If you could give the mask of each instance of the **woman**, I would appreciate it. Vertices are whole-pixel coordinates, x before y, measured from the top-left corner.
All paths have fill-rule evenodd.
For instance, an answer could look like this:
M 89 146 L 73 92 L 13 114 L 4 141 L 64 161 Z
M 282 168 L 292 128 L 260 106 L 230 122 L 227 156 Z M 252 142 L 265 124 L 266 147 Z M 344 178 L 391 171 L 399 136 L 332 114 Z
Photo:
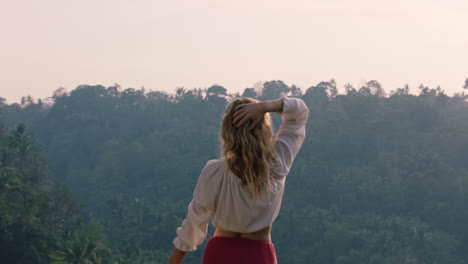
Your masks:
M 208 161 L 201 173 L 191 201 L 188 208 L 187 216 L 177 231 L 177 236 L 173 242 L 175 247 L 170 259 L 169 264 L 181 263 L 187 252 L 194 251 L 206 238 L 209 219 L 216 228 L 214 235 L 209 240 L 204 253 L 203 264 L 224 263 L 247 263 L 265 264 L 276 263 L 276 252 L 271 240 L 271 227 L 279 212 L 283 195 L 286 177 L 305 138 L 305 127 L 309 111 L 302 99 L 288 97 L 282 92 L 278 100 L 261 101 L 250 98 L 237 98 L 228 104 L 223 119 L 221 129 L 222 158 Z M 269 112 L 275 112 L 282 115 L 282 123 L 275 138 Z

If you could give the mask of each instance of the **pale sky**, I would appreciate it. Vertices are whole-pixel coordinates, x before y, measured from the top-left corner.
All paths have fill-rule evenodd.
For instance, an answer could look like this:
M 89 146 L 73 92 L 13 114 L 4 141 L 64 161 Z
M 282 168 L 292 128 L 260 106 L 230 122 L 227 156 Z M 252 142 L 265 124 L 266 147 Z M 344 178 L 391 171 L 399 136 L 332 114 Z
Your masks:
M 0 97 L 7 98 L 7 103 L 18 102 L 22 96 L 29 95 L 36 99 L 49 97 L 60 86 L 70 91 L 81 84 L 110 86 L 117 82 L 123 88 L 139 88 L 143 86 L 148 90 L 161 90 L 173 93 L 177 87 L 194 88 L 207 88 L 215 83 L 224 86 L 230 92 L 242 91 L 260 81 L 282 80 L 289 85 L 295 84 L 304 90 L 313 85 L 334 78 L 340 88 L 348 82 L 357 87 L 370 80 L 378 80 L 388 92 L 408 84 L 414 93 L 421 82 L 430 87 L 441 86 L 449 95 L 461 91 L 468 74 L 468 1 L 464 0 L 315 0 L 239 0 L 233 1 L 211 0 L 33 0 L 0 0 Z

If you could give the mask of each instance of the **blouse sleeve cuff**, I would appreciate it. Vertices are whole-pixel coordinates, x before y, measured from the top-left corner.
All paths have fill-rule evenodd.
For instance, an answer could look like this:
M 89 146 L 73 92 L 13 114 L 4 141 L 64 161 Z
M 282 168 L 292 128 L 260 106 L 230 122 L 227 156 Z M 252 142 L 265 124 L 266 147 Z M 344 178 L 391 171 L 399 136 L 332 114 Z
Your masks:
M 178 249 L 182 251 L 189 252 L 194 251 L 198 248 L 195 246 L 191 246 L 183 241 L 183 240 L 178 237 L 176 237 L 173 241 L 174 246 Z
M 280 99 L 283 101 L 283 108 L 282 112 L 277 112 L 275 113 L 280 114 L 289 113 L 291 108 L 291 103 L 288 96 L 283 92 L 281 92 L 279 98 Z

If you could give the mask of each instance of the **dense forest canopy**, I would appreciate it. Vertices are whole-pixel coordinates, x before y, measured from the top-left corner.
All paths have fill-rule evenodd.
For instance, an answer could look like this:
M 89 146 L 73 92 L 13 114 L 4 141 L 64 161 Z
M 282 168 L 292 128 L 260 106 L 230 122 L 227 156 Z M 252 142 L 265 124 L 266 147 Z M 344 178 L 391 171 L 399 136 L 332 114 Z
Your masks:
M 346 84 L 344 94 L 339 93 L 334 80 L 322 82 L 305 90 L 281 81 L 266 81 L 261 88 L 247 88 L 241 93 L 230 93 L 218 84 L 205 89 L 177 88 L 174 94 L 143 89 L 82 85 L 69 92 L 62 88 L 55 91 L 48 101 L 34 100 L 29 96 L 23 98 L 20 104 L 8 104 L 0 100 L 0 228 L 0 259 L 5 263 L 165 263 L 171 250 L 176 228 L 183 219 L 200 171 L 208 160 L 218 158 L 220 152 L 219 131 L 221 118 L 228 100 L 241 96 L 252 97 L 262 100 L 276 99 L 280 92 L 303 99 L 310 109 L 306 140 L 288 177 L 282 210 L 273 227 L 273 238 L 280 263 L 392 263 L 430 263 L 459 264 L 468 262 L 468 212 L 465 205 L 468 195 L 468 96 L 463 93 L 447 96 L 442 89 L 420 86 L 418 95 L 410 94 L 408 86 L 386 93 L 376 80 L 357 88 Z M 184 263 L 201 263 L 204 243 L 197 251 L 189 254 Z M 281 120 L 279 115 L 272 114 L 276 130 Z

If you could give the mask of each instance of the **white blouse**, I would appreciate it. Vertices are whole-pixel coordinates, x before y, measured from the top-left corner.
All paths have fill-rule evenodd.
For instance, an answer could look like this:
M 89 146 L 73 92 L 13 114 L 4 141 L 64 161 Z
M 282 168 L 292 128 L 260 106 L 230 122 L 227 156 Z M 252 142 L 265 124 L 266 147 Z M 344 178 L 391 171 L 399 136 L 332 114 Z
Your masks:
M 195 251 L 198 245 L 202 244 L 206 237 L 210 218 L 214 227 L 230 231 L 246 233 L 258 231 L 272 224 L 278 215 L 281 205 L 286 177 L 299 150 L 305 138 L 305 125 L 307 121 L 309 110 L 303 100 L 296 98 L 289 98 L 282 92 L 280 96 L 283 102 L 282 121 L 280 128 L 276 134 L 274 147 L 276 151 L 274 166 L 272 170 L 273 191 L 269 193 L 263 192 L 260 199 L 254 200 L 246 188 L 241 184 L 241 180 L 229 170 L 227 170 L 224 161 L 219 159 L 209 160 L 204 167 L 200 175 L 191 201 L 188 207 L 188 213 L 182 224 L 177 230 L 177 236 L 173 241 L 174 246 L 183 251 Z

